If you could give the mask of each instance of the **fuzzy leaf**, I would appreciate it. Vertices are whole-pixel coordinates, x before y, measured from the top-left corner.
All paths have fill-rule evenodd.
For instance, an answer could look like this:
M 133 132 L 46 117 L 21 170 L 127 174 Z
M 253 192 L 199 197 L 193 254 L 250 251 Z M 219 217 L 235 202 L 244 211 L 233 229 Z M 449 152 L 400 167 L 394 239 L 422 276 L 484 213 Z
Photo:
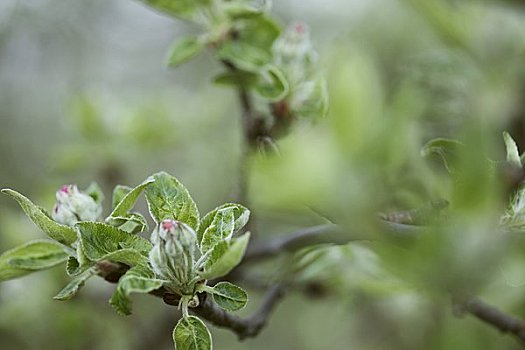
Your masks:
M 201 38 L 197 37 L 188 37 L 179 41 L 172 47 L 168 56 L 167 64 L 169 67 L 174 68 L 190 60 L 202 52 L 205 47 L 205 42 Z
M 146 187 L 150 184 L 154 182 L 154 178 L 150 177 L 145 181 L 125 194 L 116 205 L 112 212 L 106 221 L 110 220 L 115 217 L 121 217 L 126 216 L 133 207 L 135 203 L 139 196 Z M 116 197 L 120 197 L 126 189 L 121 186 L 116 194 L 114 193 L 113 201 L 115 201 Z M 117 188 L 114 189 L 117 191 Z
M 126 195 L 127 194 L 133 190 L 133 188 L 128 186 L 122 185 L 116 185 L 113 191 L 112 198 L 112 209 L 114 209 L 122 200 Z
M 53 299 L 63 301 L 68 300 L 72 298 L 76 295 L 79 290 L 89 278 L 96 274 L 96 269 L 88 269 L 76 277 L 67 284 L 58 294 L 53 297 Z
M 523 166 L 522 165 L 518 148 L 515 142 L 508 132 L 503 132 L 503 136 L 506 147 L 506 159 L 508 162 L 513 164 L 521 168 Z
M 199 223 L 199 213 L 196 205 L 186 188 L 174 177 L 164 172 L 153 175 L 155 182 L 150 185 L 146 190 L 146 197 L 151 215 L 158 224 L 161 220 L 170 219 L 177 220 L 183 222 L 196 229 Z
M 249 232 L 240 237 L 235 239 L 230 243 L 223 241 L 216 244 L 213 248 L 204 267 L 204 271 L 199 273 L 200 276 L 205 279 L 211 279 L 224 276 L 240 263 L 244 255 L 250 236 Z
M 155 278 L 155 275 L 151 269 L 145 265 L 137 265 L 126 272 L 120 279 L 115 292 L 109 302 L 120 315 L 127 315 L 131 314 L 131 309 L 132 303 L 128 296 L 132 293 L 148 293 L 163 286 L 164 281 Z
M 51 219 L 41 208 L 37 206 L 24 196 L 16 191 L 9 189 L 2 189 L 2 192 L 8 195 L 17 201 L 23 210 L 30 219 L 43 231 L 51 238 L 61 243 L 68 245 L 76 241 L 77 237 L 76 231 L 72 228 L 68 226 L 60 224 Z
M 212 349 L 211 334 L 203 322 L 198 318 L 194 316 L 188 316 L 190 317 L 181 318 L 178 322 L 173 332 L 173 337 L 177 350 L 208 350 Z
M 225 209 L 228 209 L 232 211 L 234 216 L 234 227 L 233 231 L 234 233 L 238 231 L 244 227 L 249 220 L 250 212 L 247 208 L 239 204 L 231 203 L 227 203 L 214 209 L 205 215 L 202 219 L 200 223 L 199 227 L 197 231 L 197 237 L 199 242 L 201 241 L 204 233 L 213 222 L 218 212 Z
M 94 201 L 98 204 L 102 203 L 104 199 L 104 195 L 102 190 L 99 185 L 95 182 L 92 182 L 85 190 L 84 192 L 88 194 L 89 196 L 93 198 Z
M 234 214 L 233 209 L 229 208 L 225 208 L 217 211 L 211 224 L 207 228 L 203 234 L 201 245 L 201 250 L 203 253 L 213 248 L 214 245 L 223 240 L 229 240 L 234 231 Z
M 129 213 L 124 216 L 110 217 L 106 218 L 106 223 L 116 227 L 126 232 L 133 234 L 143 232 L 148 230 L 148 225 L 146 220 L 142 214 L 133 212 L 134 213 Z
M 152 246 L 150 242 L 139 236 L 130 234 L 107 224 L 91 222 L 81 222 L 75 225 L 79 230 L 83 253 L 91 261 L 97 261 L 104 258 L 110 253 L 116 252 L 121 249 L 133 249 L 145 255 L 151 250 Z
M 64 246 L 49 240 L 35 240 L 7 251 L 0 255 L 0 281 L 12 279 L 26 275 L 32 272 L 50 268 L 66 261 L 69 255 L 64 251 Z
M 228 311 L 236 311 L 241 309 L 245 307 L 247 303 L 248 299 L 247 293 L 241 288 L 231 283 L 227 282 L 220 282 L 214 286 L 210 292 L 213 294 L 214 301 L 222 308 Z
M 217 52 L 220 59 L 230 62 L 237 68 L 250 72 L 257 73 L 264 69 L 264 68 L 271 60 L 271 55 L 267 52 L 246 42 L 236 41 L 232 41 L 224 44 Z

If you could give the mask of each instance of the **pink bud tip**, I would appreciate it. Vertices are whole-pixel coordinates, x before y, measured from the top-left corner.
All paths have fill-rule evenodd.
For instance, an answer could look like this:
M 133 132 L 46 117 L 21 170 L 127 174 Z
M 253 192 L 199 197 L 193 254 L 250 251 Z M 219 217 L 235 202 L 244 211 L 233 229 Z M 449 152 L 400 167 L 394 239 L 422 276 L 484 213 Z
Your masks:
M 60 188 L 60 192 L 67 193 L 65 194 L 70 194 L 72 189 L 76 186 L 74 185 L 64 185 Z
M 163 221 L 162 222 L 162 228 L 167 231 L 171 230 L 172 229 L 176 226 L 176 223 L 172 220 L 165 220 Z
M 302 22 L 297 22 L 296 24 L 295 22 L 294 29 L 296 33 L 302 34 L 306 33 L 307 29 L 307 26 Z

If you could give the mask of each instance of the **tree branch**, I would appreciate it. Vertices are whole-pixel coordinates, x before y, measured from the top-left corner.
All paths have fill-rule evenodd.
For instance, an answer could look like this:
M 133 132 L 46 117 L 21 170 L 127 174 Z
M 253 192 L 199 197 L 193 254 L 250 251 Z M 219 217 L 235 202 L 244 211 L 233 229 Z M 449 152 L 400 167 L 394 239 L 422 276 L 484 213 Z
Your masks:
M 476 298 L 470 298 L 456 306 L 461 313 L 467 313 L 488 324 L 499 330 L 500 332 L 513 335 L 518 338 L 521 342 L 525 343 L 525 321 L 505 313 L 495 307 L 488 304 Z
M 282 284 L 277 284 L 269 287 L 258 309 L 249 317 L 243 318 L 230 314 L 217 306 L 212 302 L 210 298 L 206 298 L 197 308 L 189 309 L 193 312 L 219 327 L 228 328 L 235 332 L 241 340 L 250 337 L 256 337 L 265 325 L 270 315 L 284 295 L 284 288 Z
M 265 241 L 261 241 L 250 244 L 242 263 L 258 261 L 274 257 L 283 252 L 288 252 L 292 253 L 306 247 L 318 244 L 345 244 L 352 241 L 365 240 L 369 239 L 362 234 L 350 233 L 344 230 L 339 226 L 335 224 L 323 224 L 298 230 L 289 234 L 283 236 L 279 236 Z M 402 237 L 405 236 L 409 237 L 421 233 L 422 229 L 421 227 L 396 223 L 383 220 L 380 220 L 380 224 L 390 235 Z

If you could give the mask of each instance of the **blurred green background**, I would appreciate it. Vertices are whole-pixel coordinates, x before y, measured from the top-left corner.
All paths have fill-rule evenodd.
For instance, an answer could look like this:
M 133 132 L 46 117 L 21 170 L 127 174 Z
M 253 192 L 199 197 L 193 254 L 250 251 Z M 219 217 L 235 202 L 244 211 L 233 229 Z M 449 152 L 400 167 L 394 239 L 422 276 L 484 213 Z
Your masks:
M 351 229 L 374 235 L 379 233 L 372 223 L 376 212 L 414 208 L 441 197 L 453 201 L 452 228 L 405 246 L 364 242 L 339 248 L 322 248 L 320 258 L 297 275 L 296 284 L 260 336 L 240 343 L 231 332 L 212 327 L 215 349 L 519 349 L 519 343 L 470 317 L 454 317 L 447 291 L 474 292 L 513 314 L 525 317 L 525 248 L 521 240 L 502 239 L 493 232 L 505 204 L 500 182 L 491 176 L 484 159 L 505 159 L 501 131 L 509 130 L 523 151 L 525 147 L 525 5 L 520 1 L 356 0 L 275 0 L 273 12 L 283 25 L 297 19 L 308 23 L 328 81 L 331 103 L 330 117 L 312 123 L 300 120 L 292 134 L 280 141 L 281 157 L 252 156 L 250 184 L 251 209 L 255 212 L 257 238 L 290 232 L 301 227 L 323 222 L 324 215 Z M 1 0 L 0 5 L 0 187 L 14 188 L 51 210 L 55 190 L 67 182 L 85 187 L 93 180 L 99 182 L 109 199 L 111 188 L 118 183 L 134 185 L 161 168 L 173 174 L 188 187 L 203 213 L 234 197 L 241 142 L 239 114 L 235 93 L 211 83 L 211 77 L 221 69 L 211 55 L 204 55 L 174 71 L 163 66 L 167 50 L 177 37 L 197 30 L 190 25 L 172 20 L 130 0 L 90 0 L 65 2 L 56 0 Z M 178 311 L 147 295 L 134 296 L 134 315 L 120 318 L 106 303 L 115 287 L 101 280 L 91 280 L 76 298 L 66 303 L 50 299 L 69 279 L 59 268 L 0 284 L 0 349 L 172 349 L 171 331 L 179 315 Z M 0 251 L 43 236 L 6 196 L 0 197 Z M 458 138 L 465 142 L 457 178 L 451 178 L 438 161 L 421 158 L 420 147 L 434 137 Z M 279 261 L 256 268 L 251 279 L 263 281 L 280 267 Z M 250 291 L 250 304 L 244 315 L 256 308 L 261 294 L 249 280 L 238 282 Z

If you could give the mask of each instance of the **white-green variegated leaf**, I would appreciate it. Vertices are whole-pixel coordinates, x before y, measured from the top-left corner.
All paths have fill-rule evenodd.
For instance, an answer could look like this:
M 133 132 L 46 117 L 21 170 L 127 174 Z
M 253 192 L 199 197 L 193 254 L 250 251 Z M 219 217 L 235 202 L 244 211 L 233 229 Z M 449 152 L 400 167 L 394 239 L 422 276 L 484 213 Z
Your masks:
M 212 346 L 211 335 L 205 324 L 198 318 L 194 316 L 188 316 L 180 319 L 173 332 L 173 337 L 176 350 L 211 350 Z
M 222 241 L 216 244 L 211 251 L 205 264 L 204 268 L 205 269 L 198 274 L 204 279 L 211 279 L 221 277 L 228 273 L 241 262 L 247 247 L 250 235 L 248 231 L 241 237 L 234 239 L 230 242 Z
M 85 283 L 88 279 L 96 274 L 96 269 L 92 268 L 83 272 L 79 275 L 70 281 L 58 294 L 53 297 L 53 299 L 62 301 L 71 299 L 76 295 L 79 290 Z
M 247 293 L 241 288 L 231 283 L 227 282 L 219 282 L 209 291 L 213 294 L 213 298 L 216 304 L 222 308 L 228 311 L 236 311 L 244 308 L 247 303 L 248 299 Z

